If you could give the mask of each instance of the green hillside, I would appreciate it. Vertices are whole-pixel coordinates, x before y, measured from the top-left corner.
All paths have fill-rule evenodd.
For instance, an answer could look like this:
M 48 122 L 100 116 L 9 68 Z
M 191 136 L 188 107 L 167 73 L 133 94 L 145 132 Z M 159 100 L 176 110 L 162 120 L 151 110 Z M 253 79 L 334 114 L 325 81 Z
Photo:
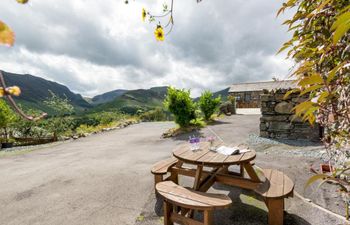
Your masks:
M 70 91 L 66 86 L 50 81 L 37 77 L 30 75 L 24 75 L 9 73 L 3 71 L 4 78 L 7 86 L 11 86 L 15 85 L 20 87 L 22 92 L 20 96 L 13 98 L 25 109 L 32 108 L 47 112 L 50 112 L 50 109 L 43 103 L 47 98 L 51 96 L 50 91 L 59 96 L 63 98 L 67 98 L 74 107 L 77 112 L 81 112 L 92 107 L 80 94 L 76 94 Z
M 141 89 L 128 91 L 111 101 L 97 106 L 90 111 L 96 112 L 101 111 L 110 111 L 117 110 L 121 111 L 125 113 L 135 114 L 139 110 L 146 111 L 156 107 L 162 107 L 165 96 L 167 92 L 167 87 L 156 87 L 149 89 Z
M 221 90 L 213 93 L 213 97 L 215 98 L 219 96 L 221 96 L 221 101 L 223 102 L 227 101 L 229 88 L 227 88 L 222 90 Z M 198 97 L 194 99 L 195 102 L 199 101 L 199 98 L 201 97 Z
M 114 100 L 115 98 L 119 97 L 128 91 L 128 90 L 119 89 L 117 90 L 116 90 L 104 93 L 96 96 L 91 99 L 91 104 L 95 105 L 104 104 L 102 103 L 107 103 Z

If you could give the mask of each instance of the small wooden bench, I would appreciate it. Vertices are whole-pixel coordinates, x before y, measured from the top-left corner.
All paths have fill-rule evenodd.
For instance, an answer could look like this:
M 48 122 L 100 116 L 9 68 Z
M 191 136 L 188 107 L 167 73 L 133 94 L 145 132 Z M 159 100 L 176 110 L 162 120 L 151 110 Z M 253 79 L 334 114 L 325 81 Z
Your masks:
M 228 196 L 220 194 L 205 193 L 191 190 L 178 185 L 171 181 L 165 181 L 157 184 L 156 189 L 159 194 L 164 197 L 164 225 L 173 225 L 174 223 L 178 223 L 184 225 L 213 225 L 213 210 L 225 208 L 229 207 L 232 202 Z M 204 218 L 203 223 L 183 215 L 176 210 L 178 206 L 185 209 L 190 210 L 196 210 L 204 212 Z
M 263 169 L 263 172 L 266 179 L 261 185 L 259 185 L 255 191 L 263 197 L 267 206 L 268 210 L 268 225 L 283 225 L 284 215 L 284 199 L 289 197 L 293 197 L 294 184 L 292 180 L 287 176 L 283 173 L 277 170 L 269 169 Z
M 155 185 L 158 183 L 168 179 L 170 179 L 177 183 L 177 176 L 175 177 L 176 176 L 171 177 L 171 174 L 169 177 L 165 178 L 164 176 L 169 172 L 170 168 L 177 164 L 178 162 L 179 161 L 175 158 L 171 157 L 171 158 L 166 159 L 158 162 L 152 166 L 151 171 L 152 174 L 154 174 L 155 181 Z

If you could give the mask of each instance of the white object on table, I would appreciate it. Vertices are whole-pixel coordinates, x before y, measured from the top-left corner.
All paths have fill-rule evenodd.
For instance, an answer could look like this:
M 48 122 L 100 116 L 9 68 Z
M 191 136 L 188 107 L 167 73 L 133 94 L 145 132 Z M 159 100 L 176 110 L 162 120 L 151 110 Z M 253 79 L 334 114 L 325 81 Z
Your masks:
M 218 148 L 217 148 L 216 152 L 217 152 L 224 155 L 230 155 L 239 154 L 247 152 L 251 152 L 250 151 L 249 149 L 243 149 L 241 150 L 237 147 L 230 147 L 222 146 Z

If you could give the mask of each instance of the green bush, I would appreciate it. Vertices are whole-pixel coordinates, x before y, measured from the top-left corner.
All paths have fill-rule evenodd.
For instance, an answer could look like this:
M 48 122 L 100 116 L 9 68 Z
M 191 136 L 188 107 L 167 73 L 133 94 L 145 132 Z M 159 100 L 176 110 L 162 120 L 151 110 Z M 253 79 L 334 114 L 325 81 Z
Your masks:
M 16 115 L 13 111 L 7 104 L 4 100 L 0 100 L 0 127 L 2 135 L 6 143 L 10 135 L 9 131 L 9 127 L 16 121 Z
M 156 109 L 140 114 L 140 119 L 143 121 L 151 122 L 152 121 L 166 121 L 167 119 L 167 115 L 165 111 L 161 108 L 156 108 Z
M 231 108 L 231 112 L 232 114 L 236 114 L 236 97 L 234 96 L 229 96 L 228 99 L 232 104 Z
M 191 120 L 196 119 L 195 112 L 195 105 L 190 96 L 190 91 L 182 90 L 177 89 L 169 86 L 168 90 L 164 103 L 165 106 L 167 110 L 168 110 L 174 115 L 175 121 L 180 127 L 186 127 L 190 125 Z
M 55 115 L 47 120 L 46 121 L 46 126 L 49 131 L 53 133 L 53 137 L 55 141 L 56 140 L 66 132 L 73 127 L 73 118 L 67 115 L 71 115 L 74 111 L 74 108 L 66 97 L 62 98 L 52 92 L 49 93 L 51 93 L 51 97 L 47 98 L 44 102 L 47 106 L 53 110 L 54 114 Z
M 213 98 L 213 94 L 209 91 L 204 91 L 206 92 L 203 92 L 199 100 L 199 106 L 204 116 L 205 121 L 206 120 L 209 120 L 221 102 L 221 97 Z

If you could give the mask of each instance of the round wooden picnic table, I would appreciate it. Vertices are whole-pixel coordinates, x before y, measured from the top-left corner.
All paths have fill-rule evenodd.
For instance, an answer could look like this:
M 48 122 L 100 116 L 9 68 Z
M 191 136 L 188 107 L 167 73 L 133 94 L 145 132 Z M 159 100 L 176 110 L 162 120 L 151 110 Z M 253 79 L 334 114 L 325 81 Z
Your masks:
M 253 160 L 254 160 L 256 156 L 256 152 L 250 148 L 250 151 L 234 155 L 227 155 L 221 154 L 215 151 L 209 150 L 210 143 L 206 142 L 200 142 L 200 149 L 196 150 L 191 150 L 191 144 L 185 144 L 174 150 L 173 153 L 174 157 L 175 157 L 181 161 L 187 163 L 199 165 L 216 167 L 219 166 L 239 165 L 241 164 L 248 163 Z

